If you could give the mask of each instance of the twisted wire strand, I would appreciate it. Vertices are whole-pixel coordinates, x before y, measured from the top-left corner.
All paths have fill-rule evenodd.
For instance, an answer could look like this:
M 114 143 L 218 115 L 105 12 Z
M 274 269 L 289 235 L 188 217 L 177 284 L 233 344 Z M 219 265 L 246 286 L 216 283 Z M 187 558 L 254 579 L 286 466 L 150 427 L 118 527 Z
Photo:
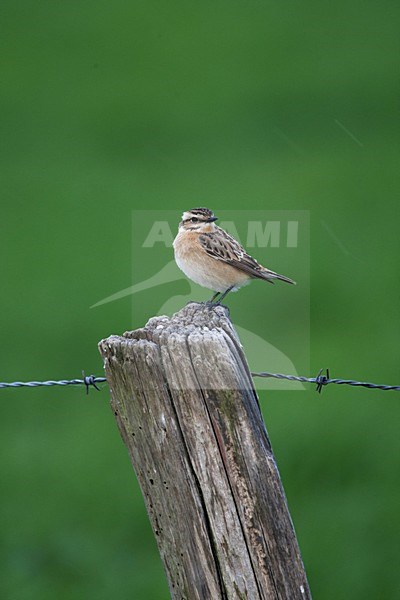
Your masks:
M 5 382 L 0 382 L 0 389 L 3 388 L 31 387 L 48 386 L 57 386 L 80 385 L 86 385 L 86 391 L 88 394 L 89 387 L 93 387 L 99 391 L 99 389 L 96 384 L 99 383 L 106 382 L 106 377 L 96 377 L 92 375 L 88 376 L 83 375 L 83 379 L 61 380 L 36 381 L 24 382 L 18 381 L 9 383 Z
M 316 377 L 310 377 L 290 375 L 277 373 L 262 372 L 258 373 L 254 372 L 250 373 L 254 377 L 282 379 L 316 384 L 316 391 L 321 393 L 323 387 L 331 384 L 344 385 L 348 385 L 373 389 L 390 390 L 400 391 L 400 386 L 380 384 L 335 378 L 330 378 L 328 368 L 326 371 L 326 375 L 322 375 L 322 368 Z M 105 377 L 97 377 L 93 375 L 87 376 L 83 373 L 83 379 L 59 380 L 36 381 L 24 382 L 18 381 L 9 383 L 5 382 L 0 382 L 0 389 L 4 388 L 8 388 L 50 386 L 86 385 L 86 394 L 89 390 L 90 386 L 100 391 L 96 384 L 103 383 L 107 381 Z
M 367 382 L 362 382 L 354 380 L 348 380 L 336 378 L 329 378 L 329 370 L 327 370 L 327 375 L 322 375 L 322 369 L 316 377 L 312 378 L 301 376 L 297 376 L 275 373 L 262 372 L 258 373 L 253 372 L 250 374 L 254 377 L 258 377 L 282 379 L 304 382 L 315 383 L 317 386 L 317 391 L 321 392 L 323 386 L 330 384 L 347 385 L 370 388 L 371 389 L 391 390 L 400 391 L 400 386 L 394 386 L 382 384 L 378 384 Z

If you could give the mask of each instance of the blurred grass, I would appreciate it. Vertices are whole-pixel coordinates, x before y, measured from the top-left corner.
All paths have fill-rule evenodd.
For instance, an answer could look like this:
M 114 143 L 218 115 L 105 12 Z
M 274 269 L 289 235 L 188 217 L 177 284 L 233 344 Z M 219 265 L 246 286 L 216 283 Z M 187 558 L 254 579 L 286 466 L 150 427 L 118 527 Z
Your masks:
M 157 2 L 13 3 L 7 0 L 1 3 L 1 225 L 0 248 L 1 380 L 77 377 L 81 371 L 101 373 L 96 343 L 102 337 L 142 325 L 153 313 L 151 300 L 139 306 L 133 323 L 130 297 L 89 311 L 92 303 L 131 284 L 131 214 L 133 209 L 177 209 L 203 204 L 225 210 L 311 210 L 311 375 L 326 365 L 334 375 L 397 384 L 399 377 L 399 285 L 397 266 L 399 252 L 397 68 L 399 7 L 393 2 L 307 3 L 286 5 L 261 2 Z M 0 465 L 3 485 L 0 577 L 2 597 L 17 600 L 57 598 L 168 598 L 168 590 L 137 485 L 108 407 L 108 390 L 85 397 L 81 389 L 2 390 Z M 398 398 L 395 393 L 331 387 L 318 398 L 314 392 L 260 394 L 315 598 L 360 599 L 397 598 L 399 475 Z M 262 289 L 254 284 L 230 299 L 233 321 L 244 314 L 269 336 Z M 176 289 L 171 283 L 158 292 L 167 299 Z M 359 141 L 347 135 L 337 120 Z

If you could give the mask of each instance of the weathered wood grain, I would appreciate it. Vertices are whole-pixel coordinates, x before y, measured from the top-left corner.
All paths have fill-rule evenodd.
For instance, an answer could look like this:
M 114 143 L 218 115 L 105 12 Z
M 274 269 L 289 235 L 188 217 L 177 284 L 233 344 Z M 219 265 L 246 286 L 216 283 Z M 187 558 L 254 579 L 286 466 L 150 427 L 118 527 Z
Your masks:
M 170 319 L 166 317 L 153 317 L 144 328 L 103 340 L 99 343 L 111 392 L 111 402 L 122 437 L 128 449 L 134 469 L 138 478 L 166 572 L 172 598 L 190 600 L 247 599 L 303 599 L 311 597 L 286 500 L 245 357 L 225 308 L 191 303 Z

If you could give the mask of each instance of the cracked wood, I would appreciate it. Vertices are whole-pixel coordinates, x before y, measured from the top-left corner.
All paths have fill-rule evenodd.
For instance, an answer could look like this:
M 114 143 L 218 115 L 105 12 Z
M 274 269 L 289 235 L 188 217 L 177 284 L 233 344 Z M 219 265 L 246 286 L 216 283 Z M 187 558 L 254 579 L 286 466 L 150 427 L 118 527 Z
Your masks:
M 205 305 L 190 303 L 171 318 L 155 316 L 141 329 L 103 340 L 99 344 L 111 392 L 111 403 L 121 435 L 127 447 L 139 482 L 167 576 L 172 599 L 182 600 L 255 599 L 307 599 L 311 596 L 283 489 L 242 348 L 224 307 L 208 309 Z

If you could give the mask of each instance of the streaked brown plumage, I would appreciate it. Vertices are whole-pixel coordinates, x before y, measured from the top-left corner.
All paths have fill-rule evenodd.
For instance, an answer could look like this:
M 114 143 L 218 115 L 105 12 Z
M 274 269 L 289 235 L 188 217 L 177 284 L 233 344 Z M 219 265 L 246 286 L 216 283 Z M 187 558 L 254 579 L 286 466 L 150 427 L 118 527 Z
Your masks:
M 197 208 L 183 213 L 178 234 L 174 241 L 175 260 L 180 269 L 191 279 L 204 287 L 214 290 L 213 301 L 219 294 L 223 294 L 218 302 L 231 290 L 235 291 L 253 279 L 262 279 L 271 283 L 276 279 L 291 283 L 296 283 L 288 277 L 281 275 L 262 266 L 252 257 L 243 248 L 234 238 L 214 223 L 217 218 L 208 208 Z

